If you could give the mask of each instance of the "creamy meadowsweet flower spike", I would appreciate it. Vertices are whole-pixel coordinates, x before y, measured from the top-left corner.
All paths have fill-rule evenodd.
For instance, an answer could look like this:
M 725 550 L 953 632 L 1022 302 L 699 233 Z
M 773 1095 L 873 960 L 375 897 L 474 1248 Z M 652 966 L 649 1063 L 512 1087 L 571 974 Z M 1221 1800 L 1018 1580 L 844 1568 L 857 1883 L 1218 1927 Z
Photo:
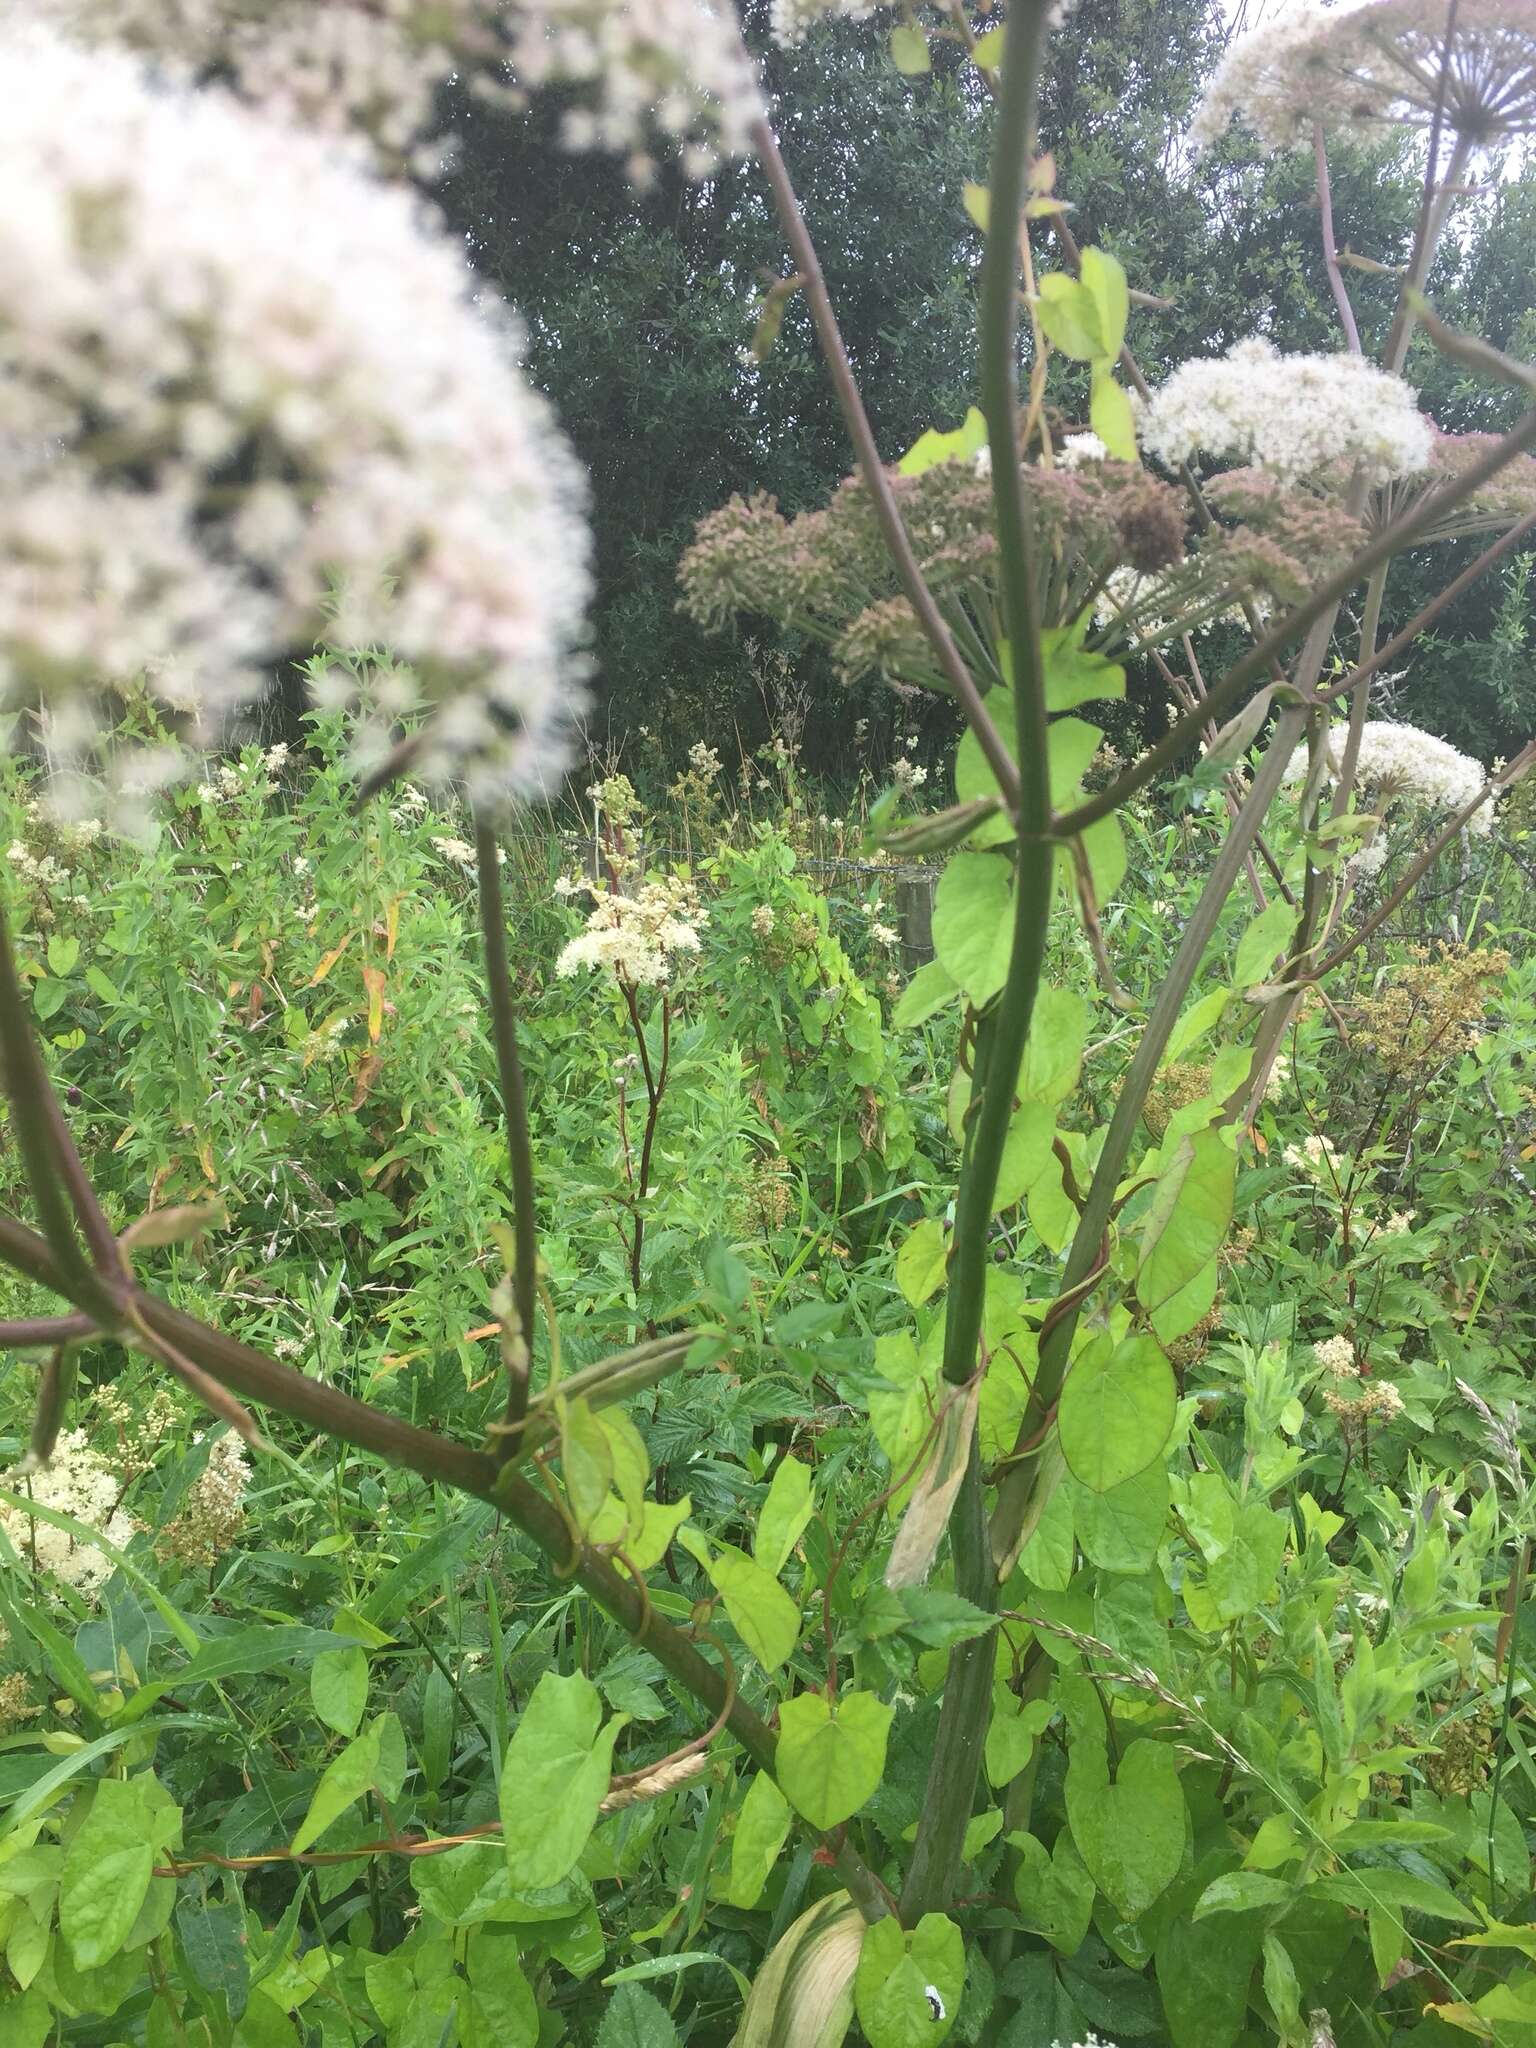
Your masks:
M 540 785 L 563 767 L 573 661 L 588 584 L 581 478 L 544 405 L 518 371 L 516 331 L 472 304 L 461 249 L 447 233 L 427 228 L 412 197 L 341 162 L 322 139 L 276 127 L 219 94 L 186 95 L 153 84 L 131 57 L 0 30 L 8 108 L 0 133 L 0 184 L 27 200 L 0 213 L 0 680 L 8 704 L 42 709 L 56 756 L 88 760 L 99 743 L 97 686 L 144 677 L 164 708 L 205 726 L 264 687 L 273 662 L 325 633 L 334 645 L 387 646 L 414 668 L 392 669 L 376 694 L 381 722 L 426 712 L 416 769 L 424 777 L 466 779 L 479 796 Z M 339 664 L 324 681 L 331 700 L 355 698 L 363 685 Z
M 1233 44 L 1218 69 L 1192 124 L 1192 138 L 1202 149 L 1218 140 L 1236 116 L 1272 151 L 1311 145 L 1314 123 L 1358 137 L 1407 127 L 1427 129 L 1436 116 L 1448 24 L 1455 20 L 1442 118 L 1469 146 L 1491 146 L 1536 129 L 1536 18 L 1526 0 L 1460 0 L 1453 14 L 1444 0 L 1370 0 L 1328 7 L 1311 0 L 1297 0 Z
M 1186 363 L 1155 393 L 1143 417 L 1140 436 L 1147 450 L 1174 466 L 1202 454 L 1245 462 L 1282 480 L 1322 477 L 1342 463 L 1362 465 L 1368 481 L 1377 485 L 1427 468 L 1435 434 L 1406 383 L 1351 354 L 1281 354 L 1267 341 L 1257 338 L 1238 343 L 1225 357 Z
M 568 979 L 584 969 L 605 972 L 631 988 L 668 984 L 677 954 L 695 954 L 701 949 L 697 928 L 706 919 L 689 884 L 679 877 L 645 883 L 633 896 L 608 891 L 600 895 L 582 933 L 566 945 L 557 961 L 557 974 Z
M 1354 1346 L 1349 1338 L 1341 1334 L 1313 1343 L 1314 1360 L 1322 1370 L 1338 1379 L 1359 1378 L 1359 1369 Z
M 135 1532 L 135 1524 L 117 1504 L 124 1485 L 124 1475 L 89 1445 L 84 1430 L 75 1428 L 60 1435 L 48 1465 L 24 1477 L 19 1468 L 3 1476 L 8 1491 L 26 1495 L 37 1505 L 68 1516 L 96 1532 L 118 1550 L 125 1548 Z M 88 1596 L 97 1593 L 117 1568 L 106 1552 L 23 1509 L 0 1505 L 0 1528 L 25 1564 L 46 1571 Z

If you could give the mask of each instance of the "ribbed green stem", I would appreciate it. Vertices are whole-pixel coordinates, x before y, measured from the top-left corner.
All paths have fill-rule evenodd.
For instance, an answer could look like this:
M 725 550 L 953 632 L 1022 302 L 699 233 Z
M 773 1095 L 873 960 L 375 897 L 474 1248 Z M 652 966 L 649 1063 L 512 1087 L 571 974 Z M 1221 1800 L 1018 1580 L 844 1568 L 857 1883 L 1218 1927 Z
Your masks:
M 988 1247 L 996 1186 L 1045 954 L 1052 890 L 1048 745 L 1034 537 L 1016 441 L 1019 229 L 1035 132 L 1035 106 L 1049 10 L 1037 0 L 1015 8 L 1006 24 L 990 183 L 991 220 L 983 266 L 980 326 L 982 390 L 990 443 L 1002 618 L 1011 651 L 1019 780 L 1018 839 L 1011 952 L 1004 988 L 983 1026 L 949 1262 L 943 1372 L 950 1385 L 963 1385 L 975 1374 L 984 1302 Z M 939 1725 L 917 1838 L 899 1910 L 906 1925 L 949 1905 L 957 1881 L 990 1711 L 994 1648 L 990 1634 L 959 1645 L 950 1655 Z M 973 1441 L 949 1527 L 956 1591 L 981 1608 L 995 1607 L 998 1587 L 989 1560 L 980 1458 Z
M 1098 1262 L 1117 1191 L 1144 1102 L 1167 1043 L 1249 849 L 1278 790 L 1306 717 L 1305 709 L 1295 705 L 1283 711 L 1244 804 L 1230 828 L 1145 1027 L 1121 1088 L 1062 1276 L 1059 1297 L 1070 1296 L 1088 1280 Z M 1053 1322 L 1042 1350 L 1009 1468 L 1001 1485 L 991 1528 L 991 1553 L 995 1572 L 1010 1567 L 1034 1488 L 1045 1427 L 1059 1399 L 1081 1302 Z

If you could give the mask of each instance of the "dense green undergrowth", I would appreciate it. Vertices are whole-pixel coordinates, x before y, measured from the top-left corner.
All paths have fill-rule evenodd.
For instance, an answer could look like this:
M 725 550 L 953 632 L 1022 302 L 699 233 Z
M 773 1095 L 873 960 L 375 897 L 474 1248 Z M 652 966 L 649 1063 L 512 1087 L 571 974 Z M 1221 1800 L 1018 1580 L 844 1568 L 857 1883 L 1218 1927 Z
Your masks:
M 651 1504 L 626 1539 L 658 1614 L 697 1629 L 780 1733 L 780 1789 L 707 1721 L 660 1666 L 481 1504 L 268 1417 L 266 1446 L 248 1453 L 140 1356 L 89 1346 L 70 1433 L 47 1474 L 4 1481 L 0 1583 L 0 2038 L 16 2044 L 366 2048 L 730 2041 L 763 1955 L 838 1882 L 791 1810 L 847 1836 L 876 1875 L 899 1868 L 917 1822 L 948 1648 L 993 1633 L 995 1702 L 958 1903 L 896 1944 L 859 2015 L 869 2039 L 1005 2043 L 1302 2041 L 1321 2010 L 1340 2041 L 1532 2040 L 1533 1646 L 1522 1582 L 1534 1507 L 1523 1459 L 1536 1298 L 1528 1250 L 1536 1136 L 1536 952 L 1522 914 L 1521 815 L 1444 859 L 1410 926 L 1398 917 L 1302 1015 L 1236 1166 L 1235 1227 L 1209 1308 L 1169 1347 L 1178 1380 L 1172 1430 L 1107 1392 L 1026 1540 L 994 1623 L 934 1576 L 891 1590 L 886 1557 L 936 1416 L 946 1201 L 963 1104 L 938 1093 L 954 1033 L 899 971 L 887 875 L 788 793 L 745 821 L 706 765 L 666 819 L 623 814 L 631 834 L 692 849 L 667 864 L 699 943 L 635 1022 L 611 979 L 555 969 L 583 922 L 588 829 L 512 840 L 504 878 L 535 1125 L 546 1324 L 535 1340 L 536 1387 L 659 1329 L 698 1329 L 686 1369 L 626 1408 Z M 8 896 L 36 1017 L 77 1138 L 114 1222 L 208 1204 L 199 1236 L 137 1253 L 157 1288 L 309 1375 L 475 1443 L 499 1410 L 505 1180 L 464 826 L 407 789 L 356 814 L 332 729 L 301 759 L 249 752 L 171 802 L 148 845 L 44 822 L 17 770 L 4 785 Z M 1056 1170 L 1004 1188 L 987 1288 L 979 1446 L 989 1464 L 1012 1447 L 1041 1310 L 1056 1287 L 1090 1118 L 1107 1108 L 1221 823 L 1198 798 L 1176 815 L 1126 814 L 1130 875 L 1108 912 L 1121 988 L 1106 998 L 1074 917 L 1052 923 L 1041 1091 L 1060 1101 L 1083 1074 Z M 1237 1067 L 1250 902 L 1234 902 L 1145 1111 L 1149 1139 L 1162 1140 Z M 13 1351 L 0 1370 L 4 1462 L 24 1449 L 39 1365 Z M 574 1862 L 558 1852 L 569 1813 L 608 1788 L 614 1803 Z M 636 1160 L 666 1009 L 667 1064 L 644 1193 Z M 7 1315 L 45 1314 L 50 1301 L 10 1281 Z

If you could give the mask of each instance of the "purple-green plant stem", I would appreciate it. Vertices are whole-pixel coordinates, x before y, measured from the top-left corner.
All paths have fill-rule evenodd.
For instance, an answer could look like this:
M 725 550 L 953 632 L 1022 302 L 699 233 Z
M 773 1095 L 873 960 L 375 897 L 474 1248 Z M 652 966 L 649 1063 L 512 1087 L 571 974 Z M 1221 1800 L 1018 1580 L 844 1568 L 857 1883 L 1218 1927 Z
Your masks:
M 1331 188 L 1324 135 L 1321 123 L 1315 123 L 1313 130 L 1316 181 L 1319 204 L 1321 235 L 1327 276 L 1344 331 L 1349 351 L 1357 356 L 1363 354 L 1357 322 L 1339 264 L 1334 227 Z
M 689 1637 L 657 1614 L 645 1593 L 591 1546 L 581 1545 L 573 1559 L 570 1527 L 561 1511 L 526 1479 L 485 1454 L 403 1421 L 276 1361 L 140 1289 L 131 1298 L 133 1309 L 150 1331 L 170 1343 L 225 1387 L 342 1441 L 494 1505 L 521 1529 L 547 1557 L 577 1581 L 620 1626 L 649 1649 L 678 1682 L 714 1715 L 728 1704 L 728 1679 L 702 1656 Z M 0 1258 L 38 1283 L 71 1298 L 64 1268 L 47 1242 L 15 1218 L 0 1212 Z M 878 1881 L 847 1843 L 825 1836 L 840 1878 L 869 1920 L 884 1916 L 890 1905 Z M 761 1717 L 736 1696 L 724 1723 L 759 1767 L 772 1771 L 777 1739 Z
M 527 1411 L 528 1382 L 537 1307 L 537 1232 L 535 1179 L 525 1083 L 518 1044 L 516 1010 L 506 950 L 506 917 L 501 885 L 498 836 L 492 822 L 477 812 L 474 821 L 477 868 L 477 895 L 493 1037 L 508 1147 L 512 1188 L 514 1264 L 511 1290 L 525 1356 L 522 1373 L 509 1372 L 504 1424 L 511 1430 L 521 1423 Z
M 1019 775 L 919 566 L 886 473 L 840 331 L 817 254 L 774 133 L 766 118 L 759 118 L 750 130 L 753 146 L 762 163 L 795 268 L 799 272 L 828 371 L 883 538 L 904 591 L 937 658 L 941 672 L 977 738 L 1010 811 L 1017 807 Z
M 1056 853 L 1050 836 L 1049 743 L 1032 527 L 1024 500 L 1025 480 L 1016 445 L 1019 224 L 1023 215 L 1026 172 L 1035 147 L 1035 105 L 1048 21 L 1044 0 L 1027 0 L 1010 14 L 998 84 L 990 182 L 991 222 L 983 261 L 980 324 L 982 393 L 991 453 L 1002 618 L 1012 655 L 1019 779 L 1013 932 L 1007 975 L 995 1009 L 983 1020 L 948 1266 L 943 1374 L 949 1385 L 963 1385 L 977 1372 L 993 1199 L 1045 955 Z M 904 1925 L 948 1907 L 958 1878 L 990 1710 L 994 1649 L 990 1633 L 956 1646 L 949 1659 L 940 1718 L 915 1845 L 899 1905 Z M 955 1590 L 988 1611 L 997 1603 L 997 1584 L 988 1553 L 982 1473 L 974 1436 L 949 1526 Z
M 21 1319 L 0 1322 L 0 1349 L 48 1348 L 60 1343 L 97 1334 L 97 1325 L 90 1316 L 82 1314 Z
M 0 1063 L 14 1134 L 42 1231 L 71 1282 L 71 1297 L 100 1323 L 111 1325 L 125 1277 L 115 1238 L 86 1177 L 42 1061 L 23 995 L 4 913 L 0 908 Z M 75 1233 L 76 1217 L 86 1231 L 98 1264 L 92 1266 Z

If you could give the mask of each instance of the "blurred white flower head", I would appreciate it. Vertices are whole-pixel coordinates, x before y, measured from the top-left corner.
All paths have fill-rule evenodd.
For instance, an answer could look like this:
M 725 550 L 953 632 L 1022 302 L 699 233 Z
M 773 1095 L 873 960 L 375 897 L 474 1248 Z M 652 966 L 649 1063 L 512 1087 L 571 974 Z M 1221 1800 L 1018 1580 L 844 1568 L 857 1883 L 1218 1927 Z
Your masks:
M 423 218 L 416 199 L 342 161 L 322 138 L 275 127 L 221 94 L 186 94 L 151 82 L 133 58 L 0 28 L 9 107 L 0 131 L 0 184 L 27 200 L 0 213 L 0 677 L 6 701 L 42 712 L 51 755 L 68 771 L 99 755 L 103 686 L 140 683 L 183 730 L 204 731 L 263 686 L 272 662 L 325 634 L 335 646 L 388 646 L 415 668 L 392 671 L 385 720 L 425 713 L 416 766 L 423 777 L 464 779 L 478 796 L 540 785 L 561 768 L 588 569 L 582 480 L 545 407 L 519 373 L 517 332 L 471 303 L 461 247 Z M 328 694 L 356 701 L 366 686 L 338 664 Z
M 1404 128 L 1427 129 L 1435 117 L 1443 68 L 1446 76 L 1443 121 L 1470 147 L 1491 146 L 1536 128 L 1536 18 L 1524 0 L 1461 0 L 1453 15 L 1441 0 L 1352 0 L 1333 6 L 1296 0 L 1230 45 L 1192 122 L 1191 137 L 1200 149 L 1217 142 L 1236 116 L 1273 152 L 1311 144 L 1315 124 L 1357 138 Z M 1445 61 L 1447 30 L 1455 22 L 1449 65 Z
M 700 176 L 748 148 L 747 131 L 760 108 L 753 71 L 727 0 L 476 0 L 235 0 L 39 0 L 40 14 L 70 34 L 137 50 L 193 80 L 213 77 L 268 114 L 306 132 L 361 139 L 388 163 L 431 177 L 453 152 L 437 116 L 440 88 L 455 77 L 484 105 L 520 107 L 531 90 L 553 82 L 576 88 L 580 97 L 564 119 L 564 139 L 570 148 L 606 148 L 626 155 L 635 176 L 649 175 L 653 142 L 677 143 L 687 175 Z

